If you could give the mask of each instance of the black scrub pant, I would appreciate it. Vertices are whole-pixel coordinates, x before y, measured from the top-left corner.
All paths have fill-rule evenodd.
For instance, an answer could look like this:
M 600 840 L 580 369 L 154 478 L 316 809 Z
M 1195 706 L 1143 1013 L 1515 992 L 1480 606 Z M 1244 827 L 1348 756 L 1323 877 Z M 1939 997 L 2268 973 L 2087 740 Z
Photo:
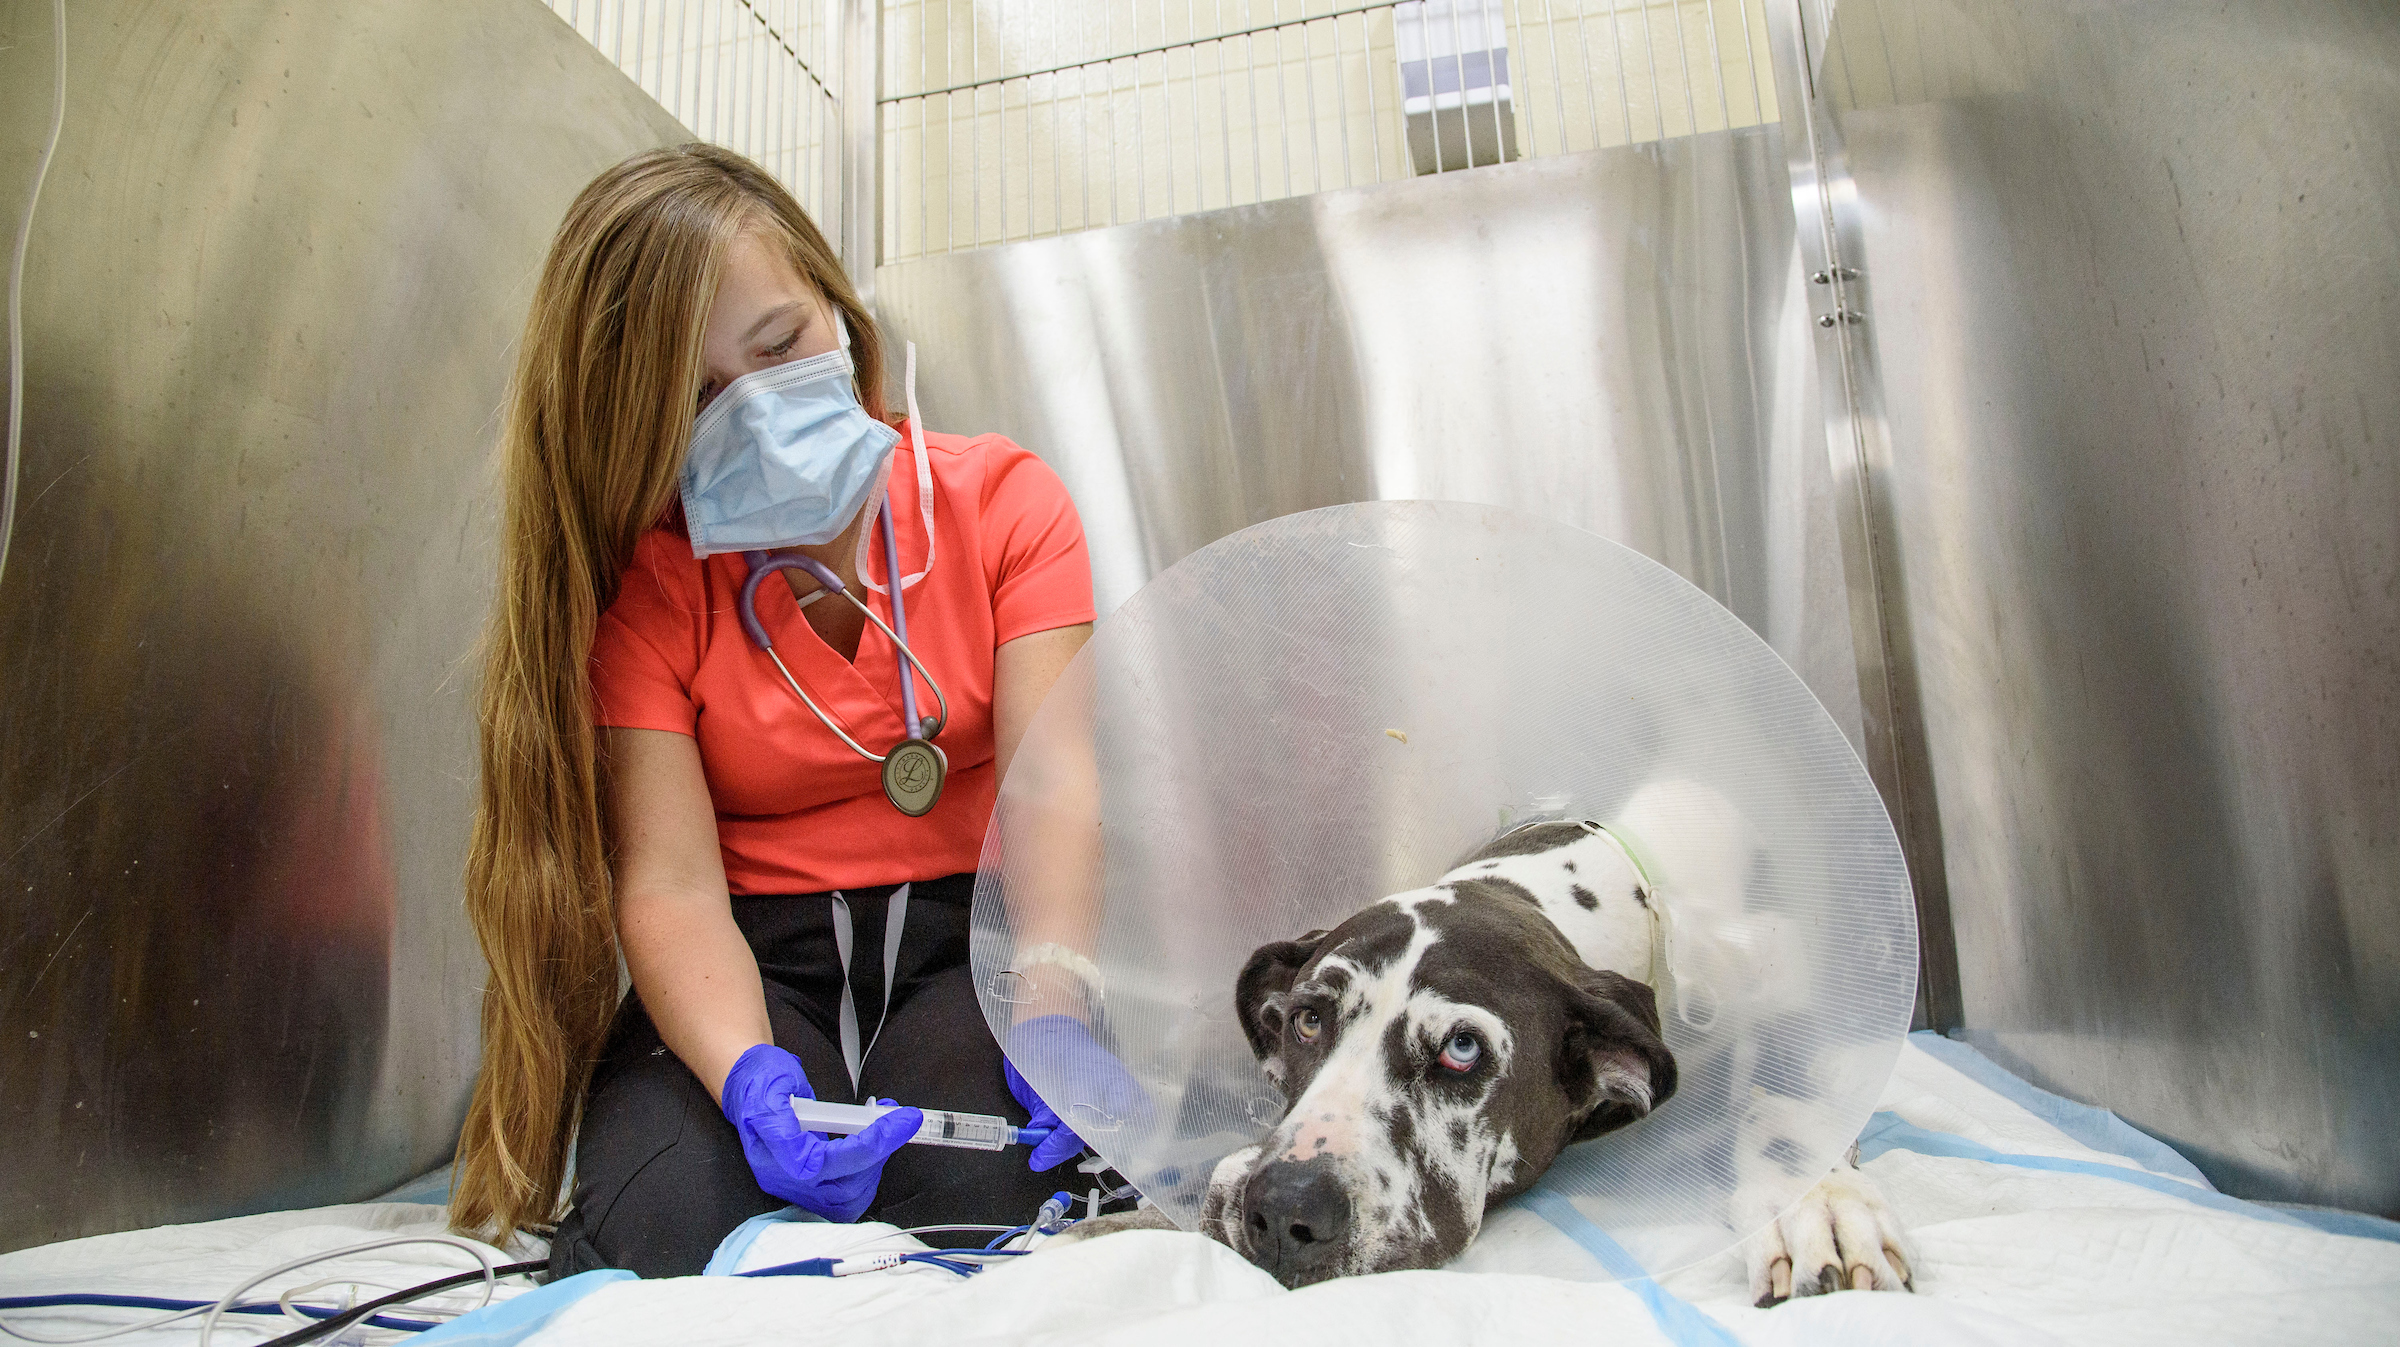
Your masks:
M 799 1058 L 818 1099 L 851 1104 L 867 1097 L 1028 1120 L 1005 1086 L 1001 1053 L 980 1011 L 967 964 L 972 874 L 912 884 L 898 931 L 887 919 L 896 886 L 841 891 L 852 937 L 847 973 L 863 1069 L 854 1088 L 842 1051 L 845 962 L 839 955 L 837 894 L 732 898 L 734 917 L 758 961 L 775 1042 Z M 549 1262 L 553 1279 L 603 1267 L 630 1269 L 645 1278 L 699 1273 L 720 1241 L 744 1220 L 787 1204 L 758 1188 L 735 1131 L 701 1083 L 665 1045 L 636 996 L 625 998 L 591 1083 L 577 1145 L 571 1208 L 554 1235 Z M 1022 1146 L 990 1152 L 906 1144 L 889 1157 L 867 1218 L 907 1227 L 951 1222 L 1014 1225 L 1029 1221 L 1046 1196 L 1081 1179 L 1070 1161 L 1045 1174 L 1029 1173 Z

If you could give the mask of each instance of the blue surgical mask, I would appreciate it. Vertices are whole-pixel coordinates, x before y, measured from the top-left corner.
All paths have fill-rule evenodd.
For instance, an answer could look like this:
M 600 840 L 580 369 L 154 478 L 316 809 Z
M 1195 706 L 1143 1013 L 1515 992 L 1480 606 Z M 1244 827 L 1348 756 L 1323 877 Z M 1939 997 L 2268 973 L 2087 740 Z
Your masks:
M 857 400 L 846 331 L 841 349 L 747 374 L 729 384 L 697 421 L 682 478 L 682 502 L 694 556 L 820 544 L 836 539 L 868 502 L 898 441 L 898 432 L 869 416 Z

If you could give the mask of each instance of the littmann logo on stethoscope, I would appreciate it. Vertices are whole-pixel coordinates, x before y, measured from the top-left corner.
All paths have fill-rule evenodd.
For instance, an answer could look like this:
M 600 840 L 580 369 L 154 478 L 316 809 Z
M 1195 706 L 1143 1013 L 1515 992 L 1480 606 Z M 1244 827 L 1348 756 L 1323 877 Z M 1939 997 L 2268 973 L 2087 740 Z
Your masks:
M 922 793 L 930 789 L 933 783 L 934 773 L 930 765 L 922 761 L 921 755 L 909 754 L 896 766 L 894 773 L 896 785 L 902 792 L 913 795 Z

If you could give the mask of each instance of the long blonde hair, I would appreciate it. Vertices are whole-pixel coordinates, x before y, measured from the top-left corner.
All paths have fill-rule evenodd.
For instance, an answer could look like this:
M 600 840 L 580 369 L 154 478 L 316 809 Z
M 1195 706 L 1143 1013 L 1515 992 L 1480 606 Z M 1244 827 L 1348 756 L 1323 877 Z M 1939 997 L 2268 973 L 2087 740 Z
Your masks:
M 465 905 L 491 970 L 482 1007 L 483 1061 L 459 1140 L 450 1214 L 453 1228 L 497 1241 L 553 1223 L 585 1087 L 613 1019 L 619 986 L 615 907 L 587 664 L 598 619 L 612 602 L 640 535 L 661 522 L 674 502 L 702 378 L 703 332 L 730 242 L 745 229 L 788 246 L 793 264 L 848 320 L 861 403 L 880 420 L 883 358 L 875 327 L 826 241 L 793 198 L 756 164 L 718 147 L 696 144 L 642 153 L 600 174 L 572 203 L 541 272 L 508 397 L 501 444 L 504 502 L 498 590 L 483 653 L 479 803 L 465 875 Z

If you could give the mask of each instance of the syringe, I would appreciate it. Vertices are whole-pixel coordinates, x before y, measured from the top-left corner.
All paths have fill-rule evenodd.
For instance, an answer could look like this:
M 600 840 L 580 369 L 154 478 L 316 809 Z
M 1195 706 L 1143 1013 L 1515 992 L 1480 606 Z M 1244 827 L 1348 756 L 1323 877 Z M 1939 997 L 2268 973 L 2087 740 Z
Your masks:
M 991 1151 L 1014 1145 L 1035 1145 L 1050 1136 L 1050 1127 L 1016 1127 L 1002 1117 L 935 1109 L 923 1109 L 924 1123 L 910 1143 Z M 899 1106 L 888 1105 L 847 1105 L 792 1096 L 790 1103 L 798 1122 L 812 1130 L 835 1134 L 854 1134 Z

